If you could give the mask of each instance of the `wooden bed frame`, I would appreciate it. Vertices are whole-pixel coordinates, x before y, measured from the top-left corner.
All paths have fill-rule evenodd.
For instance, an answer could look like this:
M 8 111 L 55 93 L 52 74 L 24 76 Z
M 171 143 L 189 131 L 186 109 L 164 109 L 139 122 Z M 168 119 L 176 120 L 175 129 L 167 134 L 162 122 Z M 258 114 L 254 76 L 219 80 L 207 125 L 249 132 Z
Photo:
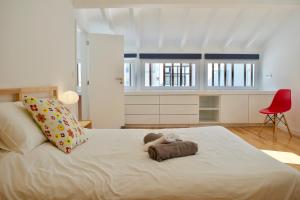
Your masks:
M 26 96 L 30 94 L 33 95 L 39 95 L 43 94 L 46 97 L 58 97 L 58 87 L 56 86 L 47 86 L 45 87 L 33 87 L 15 88 L 10 88 L 0 89 L 0 97 L 8 97 L 9 99 L 9 101 L 20 101 Z

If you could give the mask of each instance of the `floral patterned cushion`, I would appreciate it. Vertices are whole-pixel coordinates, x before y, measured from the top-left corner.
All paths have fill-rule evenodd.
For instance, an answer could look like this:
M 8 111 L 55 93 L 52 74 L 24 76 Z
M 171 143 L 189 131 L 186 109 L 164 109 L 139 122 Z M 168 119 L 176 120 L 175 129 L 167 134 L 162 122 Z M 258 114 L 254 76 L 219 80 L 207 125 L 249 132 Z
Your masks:
M 62 103 L 55 99 L 39 99 L 31 97 L 26 97 L 23 102 L 24 105 L 29 112 L 32 116 L 35 121 L 41 128 L 43 132 L 49 140 L 61 150 L 66 153 L 70 153 L 72 149 L 89 139 L 86 135 L 78 122 L 71 113 Z

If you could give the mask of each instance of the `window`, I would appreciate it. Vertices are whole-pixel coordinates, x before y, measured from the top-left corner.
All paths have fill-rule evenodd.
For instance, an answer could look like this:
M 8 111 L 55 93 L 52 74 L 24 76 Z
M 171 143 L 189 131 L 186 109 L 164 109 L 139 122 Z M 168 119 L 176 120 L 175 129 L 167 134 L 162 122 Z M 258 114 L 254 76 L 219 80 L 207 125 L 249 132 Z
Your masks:
M 196 67 L 196 63 L 182 62 L 145 62 L 144 65 L 145 69 L 144 72 L 144 86 L 147 87 L 195 87 Z
M 255 63 L 253 62 L 207 62 L 207 83 L 208 87 L 254 87 L 255 85 Z
M 134 70 L 135 62 L 132 60 L 125 60 L 124 63 L 124 86 L 127 87 L 133 87 L 134 85 L 134 72 L 135 74 Z

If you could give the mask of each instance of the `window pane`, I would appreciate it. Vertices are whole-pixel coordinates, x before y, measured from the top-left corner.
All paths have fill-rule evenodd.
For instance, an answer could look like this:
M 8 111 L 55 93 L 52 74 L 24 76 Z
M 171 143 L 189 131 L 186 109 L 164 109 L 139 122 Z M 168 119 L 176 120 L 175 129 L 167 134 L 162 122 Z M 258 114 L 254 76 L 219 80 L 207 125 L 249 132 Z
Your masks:
M 124 86 L 126 87 L 130 87 L 131 85 L 131 64 L 129 63 L 124 63 Z
M 208 72 L 207 76 L 208 86 L 212 86 L 212 63 L 208 63 Z
M 215 86 L 219 86 L 219 70 L 218 67 L 219 69 L 219 64 L 218 63 L 214 63 L 214 72 L 213 85 Z
M 255 85 L 255 64 L 252 64 L 252 87 L 256 86 Z
M 145 63 L 145 85 L 146 87 L 150 87 L 150 63 Z
M 192 85 L 189 86 L 195 86 L 196 78 L 196 72 L 195 74 L 196 70 L 196 64 L 192 64 L 191 72 L 189 73 L 192 73 L 192 77 L 191 75 L 192 79 L 191 83 L 192 81 Z
M 186 72 L 189 73 L 188 68 L 189 68 L 189 64 L 185 63 L 183 63 L 182 66 L 181 71 L 182 75 L 181 79 L 182 78 L 181 82 L 181 86 L 188 86 L 185 84 L 187 84 L 186 80 L 187 76 L 186 78 Z
M 234 86 L 237 87 L 243 87 L 244 85 L 244 64 L 243 64 L 237 63 L 239 64 L 234 64 Z
M 162 76 L 160 68 L 162 67 L 162 63 L 152 63 L 151 68 L 151 86 L 155 87 L 160 86 L 161 86 L 160 83 L 162 83 L 162 80 L 161 80 L 163 76 Z
M 222 63 L 220 65 L 220 86 L 223 87 L 225 86 L 225 77 L 224 79 L 225 75 L 225 65 L 226 64 Z
M 163 86 L 164 77 L 163 76 L 164 72 L 163 74 L 164 68 L 164 67 L 163 63 L 160 63 L 160 79 L 159 83 L 160 81 L 159 85 L 162 86 Z
M 184 86 L 189 87 L 190 85 L 190 77 L 191 73 L 190 64 L 188 63 L 183 63 L 182 66 L 182 86 Z
M 196 77 L 195 72 L 196 68 L 196 64 L 182 63 L 176 62 L 174 63 L 145 63 L 145 86 L 148 87 L 163 87 L 161 86 L 168 87 L 186 87 L 195 86 L 195 79 Z
M 252 64 L 246 64 L 246 85 L 247 87 L 251 87 L 252 86 L 251 81 L 252 83 L 251 77 L 252 79 L 251 71 L 252 73 L 251 67 L 252 69 Z
M 253 87 L 255 78 L 254 76 L 255 74 L 254 67 L 256 66 L 252 63 L 220 63 L 214 62 L 216 63 L 207 63 L 207 84 L 208 86 L 217 87 Z
M 227 63 L 226 66 L 226 86 L 232 86 L 232 64 L 231 63 Z
M 170 63 L 165 63 L 165 82 L 164 86 L 171 86 L 171 73 L 172 69 L 170 68 L 172 68 L 172 64 Z
M 174 81 L 173 86 L 180 86 L 180 63 L 174 63 L 173 68 L 173 77 Z

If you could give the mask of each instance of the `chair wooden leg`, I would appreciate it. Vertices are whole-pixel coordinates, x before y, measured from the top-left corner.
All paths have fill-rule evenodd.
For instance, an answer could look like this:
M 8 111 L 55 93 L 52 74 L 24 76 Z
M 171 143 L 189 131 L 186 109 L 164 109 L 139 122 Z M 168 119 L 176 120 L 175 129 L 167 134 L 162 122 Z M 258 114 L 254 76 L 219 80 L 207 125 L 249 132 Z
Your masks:
M 261 126 L 261 127 L 258 133 L 258 136 L 261 137 L 261 133 L 263 129 L 264 129 L 266 125 L 266 124 L 270 121 L 266 119 L 268 119 L 268 115 L 266 115 L 263 123 Z
M 273 141 L 277 142 L 275 141 L 277 141 L 277 135 L 276 131 L 277 123 L 276 125 L 277 118 L 277 114 L 274 114 L 273 119 L 272 123 L 273 121 Z
M 286 125 L 288 132 L 290 136 L 290 137 L 294 137 L 293 136 L 290 130 L 288 123 L 284 114 L 282 114 L 283 116 L 285 126 Z

